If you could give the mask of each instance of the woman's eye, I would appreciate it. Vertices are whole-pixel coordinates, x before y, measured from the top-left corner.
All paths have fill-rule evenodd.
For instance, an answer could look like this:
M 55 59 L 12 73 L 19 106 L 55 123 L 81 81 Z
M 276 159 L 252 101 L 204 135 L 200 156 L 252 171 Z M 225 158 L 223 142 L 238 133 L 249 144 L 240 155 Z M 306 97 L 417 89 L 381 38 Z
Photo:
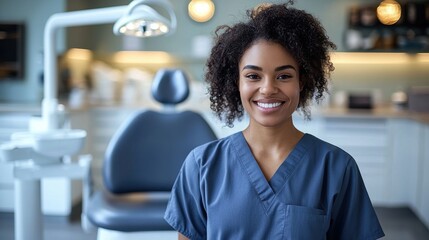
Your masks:
M 246 78 L 253 79 L 251 80 L 259 79 L 259 76 L 256 74 L 250 74 L 246 75 Z
M 283 75 L 279 75 L 278 78 L 278 79 L 283 80 L 285 80 L 290 78 L 293 76 L 286 74 L 281 74 Z

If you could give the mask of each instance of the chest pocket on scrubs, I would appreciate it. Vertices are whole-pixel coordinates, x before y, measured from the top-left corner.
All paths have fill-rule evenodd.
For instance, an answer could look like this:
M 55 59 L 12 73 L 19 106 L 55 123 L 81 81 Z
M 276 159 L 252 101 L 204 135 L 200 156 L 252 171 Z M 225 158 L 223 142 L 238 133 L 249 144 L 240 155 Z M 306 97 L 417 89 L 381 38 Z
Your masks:
M 286 213 L 285 234 L 284 232 L 285 239 L 298 240 L 304 240 L 311 239 L 313 240 L 326 239 L 326 216 L 324 211 L 319 209 L 304 207 L 303 206 L 287 205 L 286 208 Z

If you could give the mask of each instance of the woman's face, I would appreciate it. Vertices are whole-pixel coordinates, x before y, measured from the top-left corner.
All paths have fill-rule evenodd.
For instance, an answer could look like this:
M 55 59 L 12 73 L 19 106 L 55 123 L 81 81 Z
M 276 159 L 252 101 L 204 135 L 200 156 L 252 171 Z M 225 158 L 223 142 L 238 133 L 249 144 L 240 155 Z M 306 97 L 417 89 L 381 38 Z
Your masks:
M 263 40 L 258 40 L 245 51 L 239 63 L 239 87 L 240 95 L 243 106 L 250 118 L 250 123 L 270 127 L 280 126 L 291 123 L 292 119 L 292 114 L 296 109 L 298 105 L 300 96 L 300 90 L 299 71 L 297 63 L 290 53 L 279 44 Z

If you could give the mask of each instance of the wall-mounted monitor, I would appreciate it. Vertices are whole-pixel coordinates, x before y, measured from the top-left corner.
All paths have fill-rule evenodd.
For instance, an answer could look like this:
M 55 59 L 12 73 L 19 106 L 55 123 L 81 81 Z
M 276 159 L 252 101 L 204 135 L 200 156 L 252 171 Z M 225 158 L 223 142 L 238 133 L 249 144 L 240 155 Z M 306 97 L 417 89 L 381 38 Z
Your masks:
M 7 80 L 23 79 L 24 75 L 24 46 L 25 40 L 24 35 L 25 27 L 23 23 L 0 22 L 0 80 Z

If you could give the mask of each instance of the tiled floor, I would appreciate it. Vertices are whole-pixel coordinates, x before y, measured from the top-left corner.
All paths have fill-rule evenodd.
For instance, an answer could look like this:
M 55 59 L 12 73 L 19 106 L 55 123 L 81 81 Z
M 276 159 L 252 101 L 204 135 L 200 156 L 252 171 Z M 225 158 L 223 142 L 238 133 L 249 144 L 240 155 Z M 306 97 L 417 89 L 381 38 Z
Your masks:
M 62 217 L 44 217 L 44 239 L 47 240 L 96 240 L 96 233 L 92 233 L 88 234 L 83 231 L 80 225 L 80 222 L 75 220 L 71 221 L 67 220 Z M 7 213 L 0 213 L 0 240 L 14 240 L 14 225 L 13 214 Z
M 386 235 L 385 240 L 429 240 L 429 230 L 424 226 L 410 209 L 406 208 L 376 208 L 378 216 Z M 45 240 L 96 240 L 96 233 L 85 233 L 81 228 L 79 219 L 73 216 L 70 221 L 64 218 L 54 217 L 45 217 L 44 222 L 45 232 L 44 230 Z M 14 236 L 13 227 L 14 227 L 13 218 L 13 214 L 4 213 L 0 213 L 0 240 L 13 240 Z
M 44 217 L 44 240 L 96 240 L 97 238 L 96 232 L 88 233 L 84 232 L 81 227 L 80 221 L 75 216 L 71 219 L 67 219 L 66 217 Z M 9 213 L 0 213 L 0 240 L 14 240 L 14 223 L 13 214 Z
M 377 216 L 378 216 L 386 236 L 382 239 L 391 240 L 429 240 L 429 232 L 428 228 L 424 225 L 409 208 L 376 208 Z

